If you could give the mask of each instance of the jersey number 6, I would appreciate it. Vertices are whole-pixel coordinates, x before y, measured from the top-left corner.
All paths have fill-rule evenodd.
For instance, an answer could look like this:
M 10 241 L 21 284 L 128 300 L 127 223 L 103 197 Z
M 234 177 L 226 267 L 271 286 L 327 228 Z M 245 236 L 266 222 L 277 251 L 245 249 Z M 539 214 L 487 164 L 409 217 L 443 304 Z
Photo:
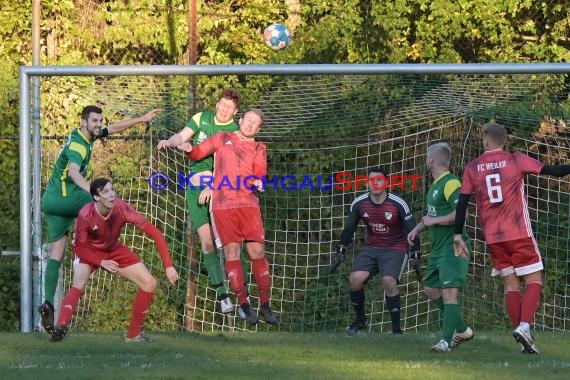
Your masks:
M 500 185 L 500 174 L 490 174 L 485 177 L 486 181 L 488 195 L 491 203 L 498 203 L 503 201 L 502 189 Z

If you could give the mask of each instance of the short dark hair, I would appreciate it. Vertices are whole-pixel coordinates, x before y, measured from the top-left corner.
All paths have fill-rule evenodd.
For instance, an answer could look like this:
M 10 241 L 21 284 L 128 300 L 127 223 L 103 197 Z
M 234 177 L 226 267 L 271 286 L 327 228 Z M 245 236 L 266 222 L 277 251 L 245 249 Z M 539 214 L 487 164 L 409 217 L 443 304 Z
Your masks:
M 90 185 L 90 192 L 93 198 L 99 195 L 99 193 L 107 184 L 111 182 L 109 179 L 105 178 L 98 178 L 94 180 L 93 180 Z
M 238 108 L 239 108 L 241 101 L 241 97 L 240 93 L 236 90 L 231 88 L 226 88 L 228 89 L 225 89 L 220 93 L 219 98 L 220 99 L 224 98 L 233 101 L 237 109 Z
M 483 126 L 483 136 L 489 138 L 499 146 L 504 146 L 506 142 L 507 138 L 507 132 L 506 127 L 500 124 L 491 122 L 493 123 L 488 123 Z
M 389 175 L 389 172 L 386 167 L 380 166 L 376 166 L 369 168 L 367 173 L 369 177 L 371 173 L 380 173 L 386 177 L 386 179 Z
M 81 113 L 81 119 L 83 120 L 87 120 L 89 117 L 90 113 L 102 114 L 103 112 L 103 110 L 99 107 L 94 105 L 90 105 L 85 107 L 84 107 Z

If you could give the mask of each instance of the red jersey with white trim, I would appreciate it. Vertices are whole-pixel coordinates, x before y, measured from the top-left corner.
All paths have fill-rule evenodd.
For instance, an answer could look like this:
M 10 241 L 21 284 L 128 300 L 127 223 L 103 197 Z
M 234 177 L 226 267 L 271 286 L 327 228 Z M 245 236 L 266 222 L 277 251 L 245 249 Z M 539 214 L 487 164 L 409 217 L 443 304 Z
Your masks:
M 95 202 L 90 202 L 81 209 L 77 218 L 74 239 L 74 245 L 79 245 L 84 244 L 101 251 L 112 251 L 122 243 L 119 240 L 122 228 L 127 223 L 131 223 L 141 230 L 147 222 L 144 216 L 137 211 L 128 203 L 116 197 L 112 211 L 105 217 L 100 215 L 95 206 Z
M 250 186 L 255 179 L 264 180 L 267 170 L 266 147 L 263 143 L 252 140 L 242 140 L 237 133 L 225 132 L 220 132 L 202 142 L 200 145 L 194 147 L 188 156 L 191 160 L 198 160 L 215 152 L 214 163 L 214 180 L 211 203 L 212 209 L 224 209 L 250 207 L 259 207 L 259 200 L 255 192 Z
M 529 174 L 539 174 L 543 167 L 541 162 L 522 153 L 511 153 L 500 150 L 494 150 L 485 152 L 468 164 L 463 175 L 460 193 L 465 194 L 475 194 L 476 202 L 480 225 L 482 229 L 486 243 L 490 244 L 500 242 L 514 240 L 532 236 L 532 229 L 528 211 L 527 199 L 524 189 L 524 175 Z

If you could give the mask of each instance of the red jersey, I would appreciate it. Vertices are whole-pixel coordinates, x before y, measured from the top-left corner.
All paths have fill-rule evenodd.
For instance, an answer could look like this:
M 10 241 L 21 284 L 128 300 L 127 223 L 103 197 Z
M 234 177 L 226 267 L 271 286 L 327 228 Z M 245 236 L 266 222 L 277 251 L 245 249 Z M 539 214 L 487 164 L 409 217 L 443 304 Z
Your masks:
M 259 201 L 255 192 L 251 187 L 254 180 L 264 180 L 267 171 L 266 146 L 262 143 L 252 140 L 242 140 L 237 133 L 227 132 L 219 132 L 192 149 L 188 156 L 192 160 L 198 160 L 215 153 L 214 160 L 214 179 L 211 204 L 212 209 L 223 209 L 253 207 L 259 207 Z
M 528 211 L 527 200 L 524 188 L 524 176 L 529 173 L 538 174 L 544 168 L 541 162 L 521 153 L 509 153 L 502 150 L 487 151 L 468 164 L 463 175 L 462 186 L 460 192 L 464 194 L 475 194 L 477 208 L 480 223 L 486 243 L 490 244 L 500 242 L 514 240 L 532 236 L 532 229 Z
M 105 217 L 99 214 L 93 201 L 85 205 L 80 211 L 76 220 L 76 224 L 73 243 L 74 247 L 74 252 L 81 258 L 95 264 L 100 265 L 101 260 L 108 259 L 103 255 L 92 252 L 111 252 L 123 244 L 119 239 L 122 228 L 126 223 L 132 224 L 152 237 L 155 241 L 165 267 L 172 266 L 166 242 L 158 229 L 128 203 L 121 199 L 116 198 L 111 212 Z

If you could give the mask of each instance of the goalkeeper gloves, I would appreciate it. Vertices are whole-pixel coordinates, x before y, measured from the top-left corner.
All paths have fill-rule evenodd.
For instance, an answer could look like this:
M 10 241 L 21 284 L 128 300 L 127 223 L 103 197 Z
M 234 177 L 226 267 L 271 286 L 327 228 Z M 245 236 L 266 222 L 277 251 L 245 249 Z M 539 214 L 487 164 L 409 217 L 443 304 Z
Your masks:
M 421 253 L 418 249 L 418 251 L 414 251 L 409 253 L 409 257 L 410 261 L 413 260 L 421 261 Z
M 414 252 L 410 252 L 409 259 L 410 266 L 414 271 L 416 276 L 416 280 L 421 283 L 422 282 L 421 263 L 421 252 L 419 251 L 412 251 Z
M 342 245 L 338 244 L 336 252 L 337 252 L 332 264 L 331 264 L 329 273 L 334 273 L 342 262 L 344 262 L 346 258 L 346 247 Z

